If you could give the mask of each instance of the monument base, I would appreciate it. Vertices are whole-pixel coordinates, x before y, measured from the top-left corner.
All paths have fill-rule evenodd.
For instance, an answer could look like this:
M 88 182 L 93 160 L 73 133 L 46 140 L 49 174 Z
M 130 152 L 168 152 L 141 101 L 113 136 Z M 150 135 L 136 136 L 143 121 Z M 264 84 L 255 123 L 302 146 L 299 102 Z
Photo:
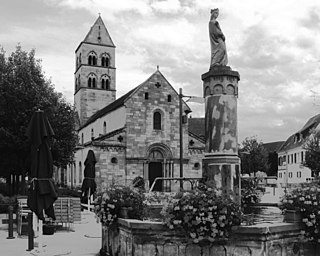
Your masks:
M 231 197 L 234 201 L 239 203 L 241 202 L 240 193 L 240 161 L 239 157 L 232 155 L 225 155 L 221 154 L 221 155 L 215 154 L 217 155 L 206 155 L 203 161 L 203 177 L 206 182 L 209 183 L 219 190 L 224 194 Z

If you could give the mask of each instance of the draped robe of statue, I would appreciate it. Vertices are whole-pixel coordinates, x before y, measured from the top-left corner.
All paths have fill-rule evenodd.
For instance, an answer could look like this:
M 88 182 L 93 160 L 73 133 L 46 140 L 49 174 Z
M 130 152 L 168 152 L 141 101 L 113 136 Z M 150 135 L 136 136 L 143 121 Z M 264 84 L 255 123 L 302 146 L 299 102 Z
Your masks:
M 209 33 L 211 49 L 211 60 L 210 67 L 218 65 L 227 65 L 228 61 L 226 47 L 225 42 L 225 38 L 220 27 L 219 23 L 215 19 L 211 19 L 209 22 Z

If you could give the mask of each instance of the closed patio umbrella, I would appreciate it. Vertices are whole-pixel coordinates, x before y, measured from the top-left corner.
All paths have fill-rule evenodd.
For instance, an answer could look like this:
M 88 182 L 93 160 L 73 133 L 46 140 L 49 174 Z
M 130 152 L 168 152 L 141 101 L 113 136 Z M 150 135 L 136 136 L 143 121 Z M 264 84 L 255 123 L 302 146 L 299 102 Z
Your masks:
M 93 150 L 89 150 L 85 161 L 84 164 L 85 164 L 84 175 L 84 179 L 83 181 L 81 191 L 82 189 L 82 198 L 84 199 L 88 198 L 88 203 L 90 206 L 90 198 L 92 194 L 96 191 L 95 172 L 95 168 L 96 160 Z
M 37 216 L 40 220 L 44 220 L 44 212 L 48 216 L 55 220 L 53 204 L 57 198 L 57 192 L 52 178 L 53 172 L 53 161 L 50 146 L 50 139 L 54 134 L 53 130 L 44 112 L 39 110 L 34 113 L 26 131 L 26 135 L 31 145 L 31 164 L 29 174 L 31 181 L 28 197 L 28 206 Z

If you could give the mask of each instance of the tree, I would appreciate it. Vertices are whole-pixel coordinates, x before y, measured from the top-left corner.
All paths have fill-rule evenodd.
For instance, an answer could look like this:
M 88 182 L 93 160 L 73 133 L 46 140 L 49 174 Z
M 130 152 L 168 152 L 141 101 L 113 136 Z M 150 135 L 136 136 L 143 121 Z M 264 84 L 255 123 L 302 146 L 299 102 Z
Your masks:
M 319 177 L 320 167 L 320 135 L 313 129 L 310 134 L 305 141 L 303 147 L 306 151 L 305 160 L 303 163 L 304 166 L 309 168 L 313 173 L 315 177 Z
M 16 50 L 7 58 L 4 50 L 0 48 L 0 160 L 0 177 L 9 177 L 11 174 L 16 175 L 26 174 L 28 167 L 28 161 L 29 145 L 24 134 L 34 112 L 39 109 L 43 110 L 47 115 L 55 134 L 54 142 L 52 148 L 54 164 L 59 167 L 63 167 L 72 162 L 74 151 L 77 141 L 74 119 L 75 113 L 72 106 L 63 98 L 61 93 L 55 92 L 54 86 L 50 80 L 45 78 L 41 65 L 41 61 L 35 58 L 35 49 L 29 52 L 23 51 L 20 45 L 17 45 Z
M 262 142 L 258 142 L 257 138 L 253 137 L 249 138 L 248 137 L 242 142 L 242 146 L 239 151 L 239 156 L 241 160 L 241 167 L 242 173 L 246 173 L 249 174 L 254 173 L 254 177 L 258 171 L 265 172 L 267 173 L 269 168 L 268 159 L 268 153 L 264 147 Z

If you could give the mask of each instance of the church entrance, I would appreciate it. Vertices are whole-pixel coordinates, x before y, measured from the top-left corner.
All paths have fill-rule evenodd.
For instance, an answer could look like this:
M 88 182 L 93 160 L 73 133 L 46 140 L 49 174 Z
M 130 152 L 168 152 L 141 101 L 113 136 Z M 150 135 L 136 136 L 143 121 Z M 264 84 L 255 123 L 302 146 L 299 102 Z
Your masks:
M 151 187 L 155 179 L 159 177 L 163 177 L 163 167 L 161 162 L 150 162 L 149 165 L 149 172 L 148 170 L 149 177 L 149 181 L 150 187 Z M 163 183 L 163 181 L 161 180 L 157 180 L 155 184 L 153 190 L 154 191 L 162 191 Z
M 147 165 L 145 169 L 144 175 L 145 179 L 149 184 L 149 190 L 156 178 L 167 178 L 174 177 L 173 172 L 174 170 L 173 166 L 174 166 L 172 158 L 172 154 L 169 148 L 164 144 L 160 143 L 156 143 L 151 145 L 148 149 L 147 154 Z M 153 189 L 153 191 L 170 192 L 171 190 L 171 181 L 167 180 L 157 180 Z

